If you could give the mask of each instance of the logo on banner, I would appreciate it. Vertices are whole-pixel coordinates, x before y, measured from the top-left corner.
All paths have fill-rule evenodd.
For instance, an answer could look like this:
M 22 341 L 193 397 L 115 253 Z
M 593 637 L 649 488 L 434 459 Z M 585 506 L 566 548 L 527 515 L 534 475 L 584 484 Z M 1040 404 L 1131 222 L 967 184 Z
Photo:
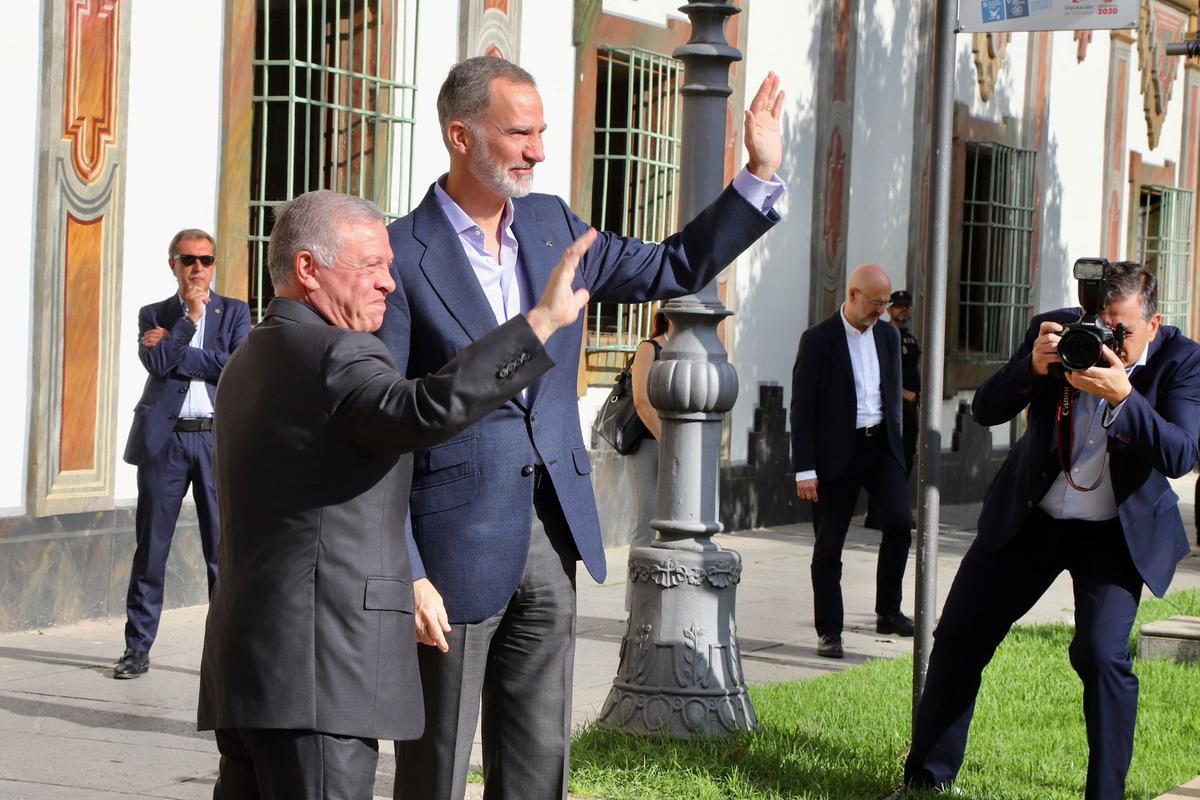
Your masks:
M 1006 19 L 1005 12 L 1005 0 L 981 0 L 982 12 L 982 22 L 989 23 L 1001 22 Z
M 1027 0 L 1006 0 L 1006 5 L 1007 15 L 1009 19 L 1014 19 L 1028 16 L 1029 12 L 1028 4 Z

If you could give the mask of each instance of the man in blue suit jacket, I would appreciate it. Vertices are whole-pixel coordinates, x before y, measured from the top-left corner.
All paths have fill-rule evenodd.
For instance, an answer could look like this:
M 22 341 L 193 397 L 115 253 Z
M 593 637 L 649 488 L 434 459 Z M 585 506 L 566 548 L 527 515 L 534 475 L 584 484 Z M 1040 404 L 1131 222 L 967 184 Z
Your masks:
M 166 563 L 183 497 L 191 484 L 211 592 L 217 573 L 219 523 L 212 470 L 212 425 L 216 386 L 224 364 L 251 329 L 247 303 L 215 294 L 210 288 L 215 268 L 214 243 L 211 235 L 199 229 L 186 229 L 175 235 L 169 246 L 169 264 L 178 284 L 178 293 L 161 302 L 145 306 L 139 312 L 139 357 L 149 374 L 133 420 L 124 455 L 125 462 L 137 465 L 138 499 L 136 515 L 136 545 L 127 597 L 126 650 L 114 669 L 114 678 L 137 678 L 149 669 L 149 652 L 156 636 L 162 607 Z
M 418 637 L 434 648 L 421 648 L 420 662 L 427 714 L 425 737 L 397 745 L 397 797 L 439 800 L 463 796 L 481 695 L 483 703 L 483 762 L 487 795 L 542 800 L 566 796 L 575 619 L 575 563 L 581 557 L 594 579 L 604 580 L 606 567 L 587 456 L 578 415 L 576 386 L 583 325 L 582 318 L 547 344 L 556 366 L 531 388 L 445 445 L 415 451 L 410 510 L 415 546 L 412 557 L 415 580 Z M 589 227 L 556 196 L 530 194 L 533 167 L 544 158 L 542 102 L 530 74 L 509 62 L 483 56 L 453 67 L 438 96 L 439 118 L 452 165 L 412 214 L 390 225 L 396 285 L 380 332 L 402 372 L 414 377 L 431 373 L 540 295 L 561 252 Z M 639 302 L 697 292 L 779 218 L 768 209 L 784 188 L 773 176 L 781 160 L 779 80 L 771 75 L 747 112 L 748 170 L 678 234 L 657 245 L 602 232 L 582 261 L 576 281 L 599 302 Z
M 860 491 L 866 488 L 883 528 L 877 571 L 876 629 L 879 633 L 912 636 L 912 620 L 901 612 L 902 585 L 911 539 L 912 518 L 907 495 L 907 478 L 902 436 L 900 334 L 892 324 L 877 324 L 890 303 L 891 282 L 883 268 L 865 263 L 853 272 L 848 283 L 847 299 L 834 315 L 803 332 L 794 365 L 791 403 L 792 451 L 799 498 L 813 502 L 815 541 L 811 568 L 818 656 L 843 658 L 843 609 L 840 583 L 842 548 Z
M 1173 327 L 1160 325 L 1154 276 L 1139 265 L 1123 261 L 1108 268 L 1102 317 L 1111 328 L 1121 323 L 1128 329 L 1120 356 L 1104 347 L 1105 365 L 1062 375 L 1057 345 L 1063 326 L 1079 317 L 1080 309 L 1062 309 L 1035 317 L 1013 358 L 978 389 L 971 409 L 977 422 L 987 426 L 1004 424 L 1026 410 L 1027 426 L 985 496 L 976 540 L 964 558 L 943 608 L 904 776 L 909 787 L 949 786 L 960 768 L 982 671 L 1014 622 L 1024 615 L 1063 570 L 1070 572 L 1075 592 L 1075 635 L 1068 655 L 1082 681 L 1089 754 L 1086 790 L 1088 800 L 1121 799 L 1132 754 L 1138 687 L 1127 645 L 1143 584 L 1160 597 L 1167 590 L 1178 561 L 1189 552 L 1187 536 L 1168 477 L 1183 476 L 1195 466 L 1200 422 L 1200 347 Z

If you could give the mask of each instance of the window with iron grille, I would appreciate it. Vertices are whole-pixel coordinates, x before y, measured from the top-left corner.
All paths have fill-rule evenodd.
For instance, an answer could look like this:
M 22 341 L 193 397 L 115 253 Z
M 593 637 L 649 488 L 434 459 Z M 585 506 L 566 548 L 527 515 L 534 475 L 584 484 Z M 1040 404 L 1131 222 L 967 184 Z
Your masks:
M 966 146 L 958 316 L 958 358 L 977 363 L 1005 362 L 1021 341 L 1031 313 L 1031 294 L 1030 267 L 1032 256 L 1036 152 L 992 143 L 968 142 Z
M 270 208 L 310 189 L 331 189 L 369 199 L 392 218 L 405 214 L 411 205 L 411 167 L 416 81 L 416 23 L 419 0 L 258 0 L 254 69 L 252 165 L 250 199 L 250 304 L 258 319 L 273 294 L 266 263 L 266 248 L 272 224 Z
M 1165 324 L 1174 325 L 1185 331 L 1189 330 L 1191 307 L 1191 237 L 1193 195 L 1191 191 L 1169 187 L 1143 185 L 1140 190 L 1137 225 L 1137 252 L 1139 262 L 1156 276 L 1158 283 L 1158 308 Z
M 638 49 L 600 48 L 598 55 L 594 169 L 591 224 L 595 227 L 648 241 L 660 241 L 676 231 L 680 144 L 680 88 L 682 63 L 668 56 Z M 656 304 L 593 303 L 588 309 L 587 353 L 632 353 L 641 339 L 647 338 Z

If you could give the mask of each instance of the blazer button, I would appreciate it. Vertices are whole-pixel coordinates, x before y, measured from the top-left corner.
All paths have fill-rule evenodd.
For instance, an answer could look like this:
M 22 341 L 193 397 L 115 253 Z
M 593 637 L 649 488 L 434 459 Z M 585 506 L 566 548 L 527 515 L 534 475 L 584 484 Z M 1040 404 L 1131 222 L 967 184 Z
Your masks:
M 185 393 L 188 391 L 187 388 L 182 388 L 178 390 L 180 394 L 181 393 Z
M 524 477 L 529 477 L 534 474 L 535 469 L 532 464 L 525 464 L 521 469 L 521 475 Z

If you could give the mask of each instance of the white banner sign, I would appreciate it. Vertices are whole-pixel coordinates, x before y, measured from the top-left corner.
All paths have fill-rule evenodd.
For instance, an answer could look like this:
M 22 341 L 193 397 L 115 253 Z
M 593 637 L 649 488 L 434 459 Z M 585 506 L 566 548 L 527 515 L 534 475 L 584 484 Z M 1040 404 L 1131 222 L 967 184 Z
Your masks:
M 1136 27 L 1139 21 L 1141 0 L 959 0 L 959 30 L 971 32 L 1121 29 Z

